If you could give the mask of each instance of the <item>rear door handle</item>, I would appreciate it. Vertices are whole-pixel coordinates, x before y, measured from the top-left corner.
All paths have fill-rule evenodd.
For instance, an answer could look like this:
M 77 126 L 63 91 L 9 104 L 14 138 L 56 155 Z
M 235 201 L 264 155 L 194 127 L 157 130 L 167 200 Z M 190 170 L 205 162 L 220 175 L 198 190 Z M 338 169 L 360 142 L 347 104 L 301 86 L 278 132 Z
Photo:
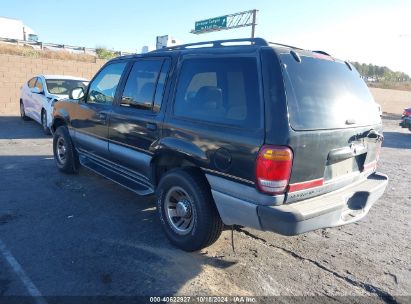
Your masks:
M 146 128 L 151 131 L 155 131 L 157 129 L 157 125 L 154 123 L 146 123 Z

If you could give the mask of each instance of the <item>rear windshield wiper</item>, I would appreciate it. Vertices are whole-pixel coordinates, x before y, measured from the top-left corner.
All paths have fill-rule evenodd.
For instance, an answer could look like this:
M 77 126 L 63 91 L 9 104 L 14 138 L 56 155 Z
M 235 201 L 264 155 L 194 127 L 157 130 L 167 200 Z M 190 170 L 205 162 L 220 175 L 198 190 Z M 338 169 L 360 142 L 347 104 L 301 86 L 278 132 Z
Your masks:
M 364 138 L 375 139 L 376 142 L 383 141 L 384 137 L 382 133 L 380 133 L 373 129 L 370 129 L 362 134 Z

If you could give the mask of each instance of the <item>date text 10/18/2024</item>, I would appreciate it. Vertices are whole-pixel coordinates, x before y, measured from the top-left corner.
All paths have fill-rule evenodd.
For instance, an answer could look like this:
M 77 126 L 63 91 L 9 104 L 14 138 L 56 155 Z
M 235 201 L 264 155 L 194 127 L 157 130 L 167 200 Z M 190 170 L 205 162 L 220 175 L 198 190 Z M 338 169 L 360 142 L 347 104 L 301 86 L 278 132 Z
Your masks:
M 257 303 L 256 297 L 242 296 L 232 296 L 228 297 L 224 296 L 218 297 L 220 296 L 196 296 L 192 297 L 188 296 L 173 296 L 169 297 L 150 297 L 150 303 Z

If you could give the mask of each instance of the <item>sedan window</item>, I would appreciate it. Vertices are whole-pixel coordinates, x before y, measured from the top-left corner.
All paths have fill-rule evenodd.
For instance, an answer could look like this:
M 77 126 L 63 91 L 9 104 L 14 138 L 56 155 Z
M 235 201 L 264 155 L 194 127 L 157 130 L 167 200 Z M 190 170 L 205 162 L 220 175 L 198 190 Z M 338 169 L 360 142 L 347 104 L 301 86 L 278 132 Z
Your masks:
M 41 92 L 45 91 L 43 89 L 43 84 L 41 79 L 39 78 L 37 78 L 37 83 L 36 81 L 35 87 L 36 87 L 38 88 L 40 92 Z
M 29 83 L 27 83 L 29 88 L 34 88 L 37 78 L 38 77 L 34 77 L 27 82 Z
M 81 87 L 85 91 L 88 82 L 86 81 L 77 80 L 69 79 L 47 79 L 46 81 L 46 85 L 47 89 L 50 94 L 61 95 L 69 95 L 70 91 L 74 90 L 73 89 Z

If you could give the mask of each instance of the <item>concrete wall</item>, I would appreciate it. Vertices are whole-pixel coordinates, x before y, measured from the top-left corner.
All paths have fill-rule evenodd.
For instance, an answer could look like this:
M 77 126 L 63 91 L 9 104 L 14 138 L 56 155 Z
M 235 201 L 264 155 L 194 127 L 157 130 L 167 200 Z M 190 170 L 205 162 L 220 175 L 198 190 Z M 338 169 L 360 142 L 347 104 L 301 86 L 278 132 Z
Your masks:
M 8 55 L 0 54 L 0 115 L 19 115 L 19 104 L 20 88 L 22 84 L 37 74 L 57 74 L 78 76 L 90 79 L 106 61 L 97 59 L 95 63 L 89 62 L 70 61 L 38 58 L 34 58 L 22 56 Z
M 383 112 L 394 114 L 402 114 L 404 109 L 411 107 L 411 91 L 404 91 L 384 89 L 374 88 L 369 88 L 374 97 L 375 101 L 381 105 Z
M 90 79 L 106 61 L 97 59 L 95 63 L 49 59 L 35 58 L 20 56 L 0 54 L 0 115 L 19 115 L 19 100 L 20 88 L 25 81 L 38 74 L 58 74 L 78 76 Z M 404 108 L 411 107 L 411 92 L 370 88 L 375 100 L 381 105 L 384 112 L 396 114 L 401 114 Z

